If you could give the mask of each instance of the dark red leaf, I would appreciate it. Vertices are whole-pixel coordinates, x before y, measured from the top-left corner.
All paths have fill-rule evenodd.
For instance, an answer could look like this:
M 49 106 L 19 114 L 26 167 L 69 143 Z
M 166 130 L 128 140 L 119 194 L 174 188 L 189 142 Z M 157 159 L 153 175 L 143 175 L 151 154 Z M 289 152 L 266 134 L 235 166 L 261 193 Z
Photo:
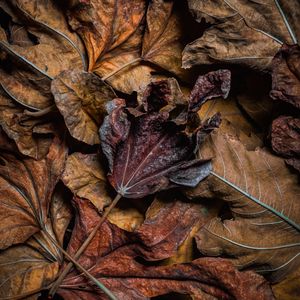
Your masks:
M 184 106 L 184 100 L 171 98 L 173 88 L 170 81 L 162 81 L 150 84 L 142 97 L 142 107 L 126 109 L 125 100 L 116 99 L 108 105 L 108 115 L 100 129 L 100 136 L 102 148 L 109 162 L 110 170 L 108 177 L 110 182 L 119 194 L 129 198 L 140 198 L 158 191 L 181 185 L 194 187 L 209 174 L 211 168 L 210 161 L 196 159 L 195 154 L 199 146 L 198 142 L 202 142 L 205 135 L 219 125 L 221 116 L 217 115 L 192 132 L 183 131 L 189 127 L 189 116 L 187 112 L 187 106 L 192 104 L 193 108 L 189 110 L 195 112 L 208 99 L 222 95 L 227 95 L 230 83 L 230 73 L 226 70 L 222 70 L 199 77 L 198 82 L 191 95 L 191 101 Z M 179 106 L 181 113 L 176 112 Z M 177 118 L 177 123 L 174 119 L 174 113 Z
M 282 47 L 275 56 L 272 62 L 272 89 L 270 93 L 271 98 L 275 100 L 279 100 L 287 102 L 291 104 L 299 109 L 300 107 L 300 49 L 299 45 L 283 45 Z

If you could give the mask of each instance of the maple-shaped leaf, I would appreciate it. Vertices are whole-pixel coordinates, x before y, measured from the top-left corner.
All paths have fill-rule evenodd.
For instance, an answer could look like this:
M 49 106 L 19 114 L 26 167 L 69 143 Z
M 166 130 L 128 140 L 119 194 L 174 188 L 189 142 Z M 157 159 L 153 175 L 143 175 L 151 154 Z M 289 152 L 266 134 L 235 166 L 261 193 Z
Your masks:
M 299 253 L 300 249 L 300 215 L 299 210 L 300 204 L 298 200 L 300 191 L 297 174 L 293 174 L 285 164 L 284 160 L 272 154 L 265 149 L 258 148 L 253 150 L 247 150 L 232 127 L 228 126 L 225 132 L 220 129 L 211 135 L 199 150 L 200 157 L 213 156 L 212 164 L 213 168 L 210 176 L 198 185 L 196 189 L 187 191 L 190 197 L 215 199 L 216 198 L 226 201 L 229 209 L 223 216 L 212 219 L 199 232 L 197 241 L 198 247 L 203 254 L 213 256 L 231 256 L 234 264 L 241 269 L 253 269 L 260 273 L 267 275 L 272 281 L 279 280 L 300 265 Z
M 200 126 L 193 133 L 185 132 L 188 120 L 192 112 L 197 110 L 205 100 L 222 95 L 227 97 L 230 86 L 230 72 L 225 70 L 210 73 L 200 77 L 191 94 L 187 113 L 183 110 L 180 118 L 184 120 L 179 126 L 174 119 L 174 112 L 179 106 L 173 98 L 169 81 L 160 81 L 149 85 L 144 94 L 141 107 L 126 109 L 125 99 L 116 99 L 107 105 L 109 114 L 100 129 L 101 146 L 109 162 L 110 172 L 108 176 L 109 181 L 120 195 L 130 198 L 141 198 L 146 195 L 165 189 L 181 185 L 194 187 L 209 174 L 211 167 L 210 161 L 196 159 L 195 154 L 199 145 L 207 134 L 219 125 L 221 119 L 218 114 Z
M 266 69 L 270 68 L 272 59 L 283 43 L 293 44 L 297 44 L 300 38 L 300 29 L 298 20 L 300 7 L 299 1 L 295 0 L 286 1 L 276 0 L 267 0 L 262 2 L 256 1 L 230 0 L 188 0 L 190 10 L 197 22 L 201 22 L 204 17 L 211 26 L 204 33 L 201 37 L 186 46 L 183 52 L 183 68 L 189 68 L 196 65 L 211 64 L 217 62 L 236 64 L 243 64 L 258 69 Z
M 46 157 L 38 161 L 31 158 L 23 158 L 18 155 L 2 152 L 0 156 L 0 186 L 1 190 L 0 205 L 0 217 L 2 221 L 0 225 L 1 236 L 0 249 L 4 249 L 14 244 L 21 243 L 27 240 L 30 236 L 44 228 L 46 222 L 49 209 L 49 205 L 53 190 L 64 168 L 67 152 L 67 148 L 64 143 L 57 138 L 55 138 Z
M 171 199 L 173 200 L 165 202 L 164 206 L 153 214 L 152 208 L 155 204 L 155 200 L 148 211 L 144 222 L 135 232 L 127 232 L 106 221 L 91 242 L 78 261 L 93 274 L 96 278 L 100 280 L 120 299 L 147 299 L 172 292 L 191 295 L 196 299 L 273 299 L 272 293 L 266 281 L 260 276 L 251 271 L 243 272 L 237 271 L 229 261 L 223 259 L 207 258 L 201 258 L 185 264 L 159 265 L 160 261 L 175 254 L 180 244 L 184 241 L 195 224 L 199 222 L 203 225 L 209 219 L 205 207 L 200 204 Z M 78 213 L 75 221 L 75 225 L 68 249 L 71 254 L 75 253 L 91 230 L 99 221 L 100 217 L 90 203 L 84 200 L 78 198 L 74 199 Z M 87 299 L 91 300 L 106 299 L 103 294 L 75 271 L 71 271 L 61 285 L 57 292 L 67 300 Z

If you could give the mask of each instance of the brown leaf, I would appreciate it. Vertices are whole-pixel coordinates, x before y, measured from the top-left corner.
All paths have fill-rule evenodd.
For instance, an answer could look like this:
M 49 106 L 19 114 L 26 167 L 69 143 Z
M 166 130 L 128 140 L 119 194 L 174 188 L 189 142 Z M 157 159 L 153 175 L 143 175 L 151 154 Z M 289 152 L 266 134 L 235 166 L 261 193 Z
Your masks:
M 24 242 L 32 235 L 45 227 L 52 192 L 63 170 L 65 162 L 67 149 L 63 142 L 55 139 L 46 158 L 39 161 L 29 158 L 21 158 L 12 154 L 6 153 L 1 153 L 0 176 L 1 195 L 0 208 L 0 216 L 2 221 L 0 225 L 1 236 L 0 249 L 8 248 L 11 245 Z
M 117 47 L 126 41 L 134 34 L 143 18 L 146 4 L 144 0 L 124 1 L 101 1 L 95 0 L 83 1 L 76 0 L 69 3 L 68 11 L 69 23 L 74 31 L 77 31 L 84 41 L 88 53 L 89 61 L 89 71 L 93 68 L 95 63 L 100 56 Z
M 283 45 L 274 58 L 272 62 L 272 89 L 270 93 L 271 98 L 275 100 L 279 100 L 287 102 L 300 109 L 300 74 L 299 70 L 300 66 L 300 47 L 297 45 L 287 46 L 289 45 Z
M 210 258 L 197 259 L 188 264 L 179 264 L 170 266 L 144 265 L 143 261 L 159 260 L 171 256 L 187 236 L 189 232 L 196 222 L 200 220 L 204 223 L 206 219 L 201 210 L 201 205 L 178 201 L 167 202 L 156 215 L 148 215 L 143 225 L 133 233 L 126 232 L 107 222 L 103 226 L 81 257 L 80 261 L 95 276 L 100 280 L 120 299 L 146 299 L 172 292 L 192 295 L 197 299 L 249 299 L 249 297 L 260 299 L 273 299 L 272 292 L 263 278 L 252 272 L 239 272 L 226 260 Z M 76 220 L 75 227 L 69 247 L 70 253 L 74 253 L 88 233 L 98 222 L 99 217 L 87 201 L 75 199 L 79 215 Z M 90 285 L 80 288 L 89 283 L 82 277 L 73 272 L 69 274 L 62 284 L 58 292 L 65 299 L 98 299 L 104 296 L 99 291 Z
M 153 73 L 163 69 L 174 74 L 179 77 L 186 78 L 186 73 L 181 67 L 181 54 L 184 46 L 183 43 L 184 35 L 182 27 L 183 18 L 182 15 L 182 7 L 174 1 L 155 0 L 150 2 L 146 12 L 145 3 L 143 8 L 140 12 L 142 18 L 145 14 L 145 21 L 141 18 L 140 23 L 136 25 L 134 31 L 129 37 L 113 48 L 107 48 L 99 57 L 93 69 L 93 71 L 106 80 L 115 88 L 124 92 L 129 93 L 133 91 L 138 91 L 143 88 L 149 83 Z M 129 3 L 134 6 L 134 1 Z M 119 71 L 118 73 L 113 73 Z
M 2 1 L 1 6 L 8 14 L 13 13 L 10 17 L 12 22 L 16 24 L 22 24 L 26 29 L 27 33 L 34 37 L 34 44 L 25 47 L 17 41 L 8 29 L 6 36 L 1 35 L 0 49 L 6 53 L 8 58 L 2 62 L 0 77 L 2 84 L 7 90 L 18 102 L 27 107 L 36 110 L 42 109 L 53 104 L 53 98 L 50 91 L 50 85 L 51 79 L 65 69 L 83 69 L 83 61 L 82 46 L 80 46 L 80 41 L 75 34 L 70 32 L 63 15 L 56 6 L 53 1 L 39 1 L 38 6 L 36 1 L 13 0 L 15 1 Z
M 276 299 L 293 300 L 298 298 L 300 294 L 299 294 L 300 274 L 300 269 L 298 268 L 295 272 L 291 273 L 286 279 L 281 282 L 277 284 L 272 286 L 272 289 Z
M 113 90 L 94 74 L 81 71 L 65 71 L 58 76 L 52 81 L 51 90 L 54 96 L 56 105 L 63 116 L 67 127 L 71 135 L 78 140 L 91 145 L 99 144 L 98 130 L 103 120 L 106 113 L 105 108 L 105 104 L 116 97 Z
M 189 8 L 196 19 L 199 23 L 203 17 L 213 26 L 204 32 L 203 36 L 186 46 L 183 53 L 183 67 L 188 68 L 200 64 L 210 64 L 214 62 L 220 62 L 236 64 L 244 64 L 254 68 L 263 69 L 269 68 L 271 61 L 283 42 L 290 43 L 297 43 L 300 37 L 300 29 L 297 22 L 298 13 L 300 6 L 297 0 L 289 1 L 289 4 L 281 4 L 285 1 L 278 1 L 268 0 L 263 3 L 257 2 L 251 2 L 240 0 L 232 0 L 228 1 L 220 0 L 199 1 L 193 0 L 188 0 Z
M 38 118 L 29 116 L 24 113 L 24 109 L 10 98 L 8 96 L 5 92 L 0 89 L 0 125 L 8 136 L 10 138 L 15 142 L 19 150 L 22 154 L 36 159 L 40 159 L 46 156 L 53 139 L 53 137 L 55 130 L 55 126 L 51 123 L 49 123 L 50 119 L 43 117 Z
M 259 272 L 268 275 L 271 280 L 277 280 L 282 278 L 300 263 L 298 254 L 300 237 L 299 232 L 299 202 L 295 201 L 298 197 L 299 192 L 298 177 L 290 172 L 283 160 L 271 154 L 266 150 L 258 148 L 254 151 L 247 150 L 235 134 L 235 130 L 224 132 L 220 130 L 212 135 L 200 150 L 200 156 L 213 157 L 213 173 L 195 189 L 189 192 L 189 197 L 218 198 L 227 202 L 230 212 L 229 217 L 216 218 L 209 222 L 198 234 L 198 247 L 202 253 L 213 256 L 228 255 L 233 257 L 232 261 L 240 268 L 254 269 Z
M 65 233 L 66 228 L 70 220 L 71 216 L 70 208 L 64 197 L 62 197 L 62 189 L 56 189 L 52 199 L 50 210 L 50 218 L 46 220 L 45 227 L 42 231 L 36 233 L 28 240 L 24 243 L 10 247 L 0 253 L 0 299 L 7 299 L 7 297 L 34 299 L 38 299 L 40 292 L 49 286 L 56 278 L 63 261 L 62 254 L 43 232 L 47 231 L 58 243 L 62 245 L 62 241 Z
M 209 122 L 204 123 L 191 134 L 182 131 L 186 125 L 187 120 L 180 125 L 171 121 L 174 108 L 168 100 L 172 94 L 169 81 L 162 81 L 150 85 L 145 91 L 145 95 L 142 106 L 136 109 L 126 110 L 125 99 L 116 99 L 108 105 L 109 114 L 100 129 L 100 135 L 102 148 L 109 162 L 110 172 L 108 176 L 109 181 L 119 194 L 129 198 L 141 198 L 146 195 L 165 189 L 177 186 L 195 186 L 210 173 L 210 162 L 206 160 L 200 160 L 194 159 L 194 153 L 206 135 L 220 124 L 220 115 L 215 115 Z M 219 81 L 211 82 L 210 86 L 202 87 L 207 83 L 203 78 L 219 74 L 218 71 L 201 76 L 203 85 L 197 84 L 191 93 L 190 102 L 194 106 L 190 109 L 197 110 L 206 98 L 210 89 L 214 90 L 213 95 L 219 95 Z M 230 86 L 230 71 L 224 70 L 227 75 L 219 78 L 222 83 L 223 79 L 228 90 L 224 89 L 226 95 Z
M 90 200 L 96 208 L 100 211 L 112 201 L 107 191 L 107 182 L 106 177 L 101 164 L 100 159 L 98 154 L 88 154 L 74 153 L 68 157 L 66 165 L 64 172 L 62 176 L 62 180 L 67 187 L 72 191 L 74 195 Z

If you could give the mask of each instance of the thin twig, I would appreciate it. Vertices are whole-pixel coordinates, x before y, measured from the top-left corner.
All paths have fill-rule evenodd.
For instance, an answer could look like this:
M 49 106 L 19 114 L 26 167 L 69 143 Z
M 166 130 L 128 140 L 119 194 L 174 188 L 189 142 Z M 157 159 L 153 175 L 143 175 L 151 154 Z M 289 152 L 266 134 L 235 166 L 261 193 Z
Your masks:
M 53 244 L 64 254 L 67 259 L 73 263 L 76 267 L 86 275 L 86 277 L 96 284 L 110 299 L 114 300 L 118 300 L 112 293 L 109 289 L 108 289 L 100 282 L 93 276 L 83 267 L 73 258 L 56 242 L 56 240 L 45 230 L 40 231 L 49 239 L 50 239 Z
M 112 201 L 110 205 L 105 211 L 96 227 L 92 230 L 88 237 L 75 254 L 73 259 L 78 259 L 87 247 L 96 234 L 99 229 L 106 219 L 108 215 L 118 202 L 121 199 L 122 195 L 118 194 L 117 194 L 113 201 Z M 72 267 L 72 260 L 65 268 L 53 285 L 49 292 L 49 296 L 53 297 L 56 291 L 67 274 L 68 274 Z

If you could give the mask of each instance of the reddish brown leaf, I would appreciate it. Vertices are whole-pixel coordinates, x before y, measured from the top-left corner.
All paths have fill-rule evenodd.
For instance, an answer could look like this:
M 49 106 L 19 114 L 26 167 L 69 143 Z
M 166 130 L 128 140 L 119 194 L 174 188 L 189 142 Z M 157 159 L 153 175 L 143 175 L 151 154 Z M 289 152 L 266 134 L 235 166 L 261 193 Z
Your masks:
M 300 109 L 300 49 L 299 45 L 283 45 L 274 58 L 272 62 L 272 89 L 270 93 L 271 98 L 275 100 L 279 100 L 287 102 Z
M 143 224 L 139 229 L 132 233 L 127 232 L 107 222 L 103 226 L 81 257 L 80 261 L 89 271 L 106 285 L 120 299 L 146 299 L 172 292 L 191 295 L 196 299 L 273 299 L 272 293 L 265 280 L 253 272 L 238 272 L 231 263 L 223 259 L 205 258 L 197 259 L 190 263 L 167 266 L 147 266 L 143 261 L 156 261 L 172 256 L 186 237 L 196 222 L 200 220 L 204 223 L 206 219 L 201 209 L 201 205 L 176 200 L 169 202 L 155 215 L 148 216 Z M 98 223 L 99 217 L 89 203 L 80 199 L 75 199 L 77 208 L 79 213 L 69 247 L 70 253 L 74 253 L 88 233 Z M 106 299 L 102 293 L 90 284 L 81 276 L 73 271 L 63 282 L 58 292 L 66 299 Z
M 271 131 L 271 141 L 273 150 L 278 154 L 284 157 L 287 157 L 286 162 L 288 164 L 295 168 L 296 170 L 300 171 L 300 119 L 287 116 L 281 116 L 273 121 Z
M 110 172 L 108 176 L 110 182 L 119 194 L 129 198 L 139 198 L 152 193 L 179 185 L 195 186 L 210 173 L 210 161 L 195 159 L 195 154 L 199 144 L 209 132 L 219 125 L 221 116 L 217 115 L 190 134 L 183 131 L 187 123 L 188 116 L 183 111 L 185 121 L 179 125 L 175 122 L 171 122 L 172 112 L 177 107 L 170 101 L 171 87 L 167 81 L 150 84 L 142 99 L 142 107 L 126 110 L 125 100 L 116 99 L 108 105 L 109 114 L 100 129 L 100 135 L 102 148 L 109 162 Z M 224 91 L 227 96 L 230 83 L 230 72 L 224 70 L 222 74 L 228 74 L 217 81 L 206 84 L 206 77 L 213 76 L 218 77 L 219 73 L 212 73 L 200 77 L 191 95 L 192 110 L 196 111 L 209 95 L 213 96 L 220 95 L 218 86 L 224 87 L 219 83 L 224 80 L 226 87 Z M 205 83 L 204 89 L 199 82 Z M 196 104 L 197 99 L 201 104 Z

